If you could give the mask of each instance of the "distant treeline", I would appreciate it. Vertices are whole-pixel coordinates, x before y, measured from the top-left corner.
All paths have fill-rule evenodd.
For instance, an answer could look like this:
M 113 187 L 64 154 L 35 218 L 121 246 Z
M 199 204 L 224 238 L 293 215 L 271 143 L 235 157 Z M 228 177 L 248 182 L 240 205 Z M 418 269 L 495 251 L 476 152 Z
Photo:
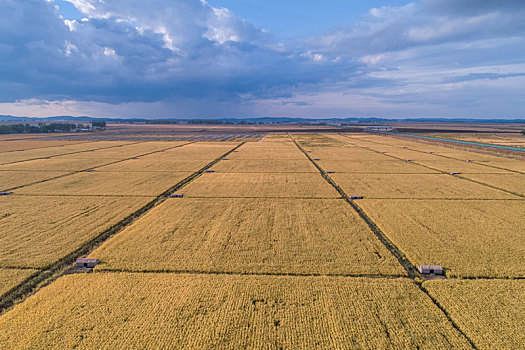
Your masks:
M 0 134 L 6 134 L 29 133 L 43 133 L 66 132 L 70 132 L 77 129 L 82 129 L 90 126 L 84 126 L 83 124 L 65 123 L 52 123 L 48 124 L 42 123 L 38 123 L 37 125 L 25 124 L 12 124 L 0 125 Z
M 236 125 L 255 124 L 259 124 L 255 122 L 243 121 L 236 121 L 214 120 L 160 120 L 147 120 L 144 124 L 154 124 L 152 125 L 159 124 L 209 124 L 218 125 L 216 124 L 223 125 Z

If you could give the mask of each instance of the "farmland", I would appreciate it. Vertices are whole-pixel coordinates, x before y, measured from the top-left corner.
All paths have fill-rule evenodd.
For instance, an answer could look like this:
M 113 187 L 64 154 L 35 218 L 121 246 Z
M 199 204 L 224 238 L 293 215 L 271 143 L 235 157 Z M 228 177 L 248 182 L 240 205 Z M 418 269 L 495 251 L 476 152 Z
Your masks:
M 63 277 L 0 318 L 0 348 L 44 348 L 48 347 L 88 349 L 93 348 L 129 348 L 138 343 L 145 348 L 339 348 L 399 348 L 468 349 L 469 345 L 424 294 L 408 280 L 377 280 L 311 277 L 222 276 L 108 273 L 97 273 L 90 275 Z
M 404 271 L 359 218 L 342 200 L 248 199 L 192 199 L 187 200 L 171 199 L 153 210 L 138 222 L 110 240 L 93 252 L 90 257 L 101 259 L 100 269 L 118 269 L 140 271 L 156 271 L 171 270 L 249 273 L 328 274 L 347 274 L 351 275 L 368 274 L 403 275 Z M 179 213 L 174 218 L 170 213 Z
M 522 319 L 525 312 L 525 305 L 523 301 L 525 297 L 525 280 L 451 280 L 439 282 L 435 281 L 426 282 L 424 285 L 437 300 L 447 309 L 460 325 L 479 346 L 485 348 L 521 349 L 525 343 L 525 324 Z
M 264 348 L 337 348 L 520 349 L 525 345 L 523 336 L 525 259 L 523 215 L 525 211 L 524 160 L 392 136 L 364 133 L 313 131 L 297 126 L 279 126 L 279 132 L 272 132 L 272 126 L 221 126 L 119 125 L 107 132 L 44 138 L 0 138 L 0 184 L 13 193 L 0 197 L 0 348 Z M 97 258 L 100 262 L 92 271 L 72 268 L 78 257 Z M 416 268 L 422 264 L 442 265 L 445 276 L 421 275 Z

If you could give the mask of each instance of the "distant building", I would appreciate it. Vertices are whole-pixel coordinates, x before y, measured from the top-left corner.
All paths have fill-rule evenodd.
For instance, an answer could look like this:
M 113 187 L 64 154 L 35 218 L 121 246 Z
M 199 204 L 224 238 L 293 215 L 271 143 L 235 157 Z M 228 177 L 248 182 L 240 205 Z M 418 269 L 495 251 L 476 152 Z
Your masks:
M 96 266 L 99 262 L 99 260 L 98 259 L 82 258 L 78 258 L 75 263 L 76 267 L 81 267 L 92 268 Z
M 419 265 L 418 267 L 418 271 L 422 274 L 429 274 L 442 275 L 443 273 L 443 268 L 439 265 Z

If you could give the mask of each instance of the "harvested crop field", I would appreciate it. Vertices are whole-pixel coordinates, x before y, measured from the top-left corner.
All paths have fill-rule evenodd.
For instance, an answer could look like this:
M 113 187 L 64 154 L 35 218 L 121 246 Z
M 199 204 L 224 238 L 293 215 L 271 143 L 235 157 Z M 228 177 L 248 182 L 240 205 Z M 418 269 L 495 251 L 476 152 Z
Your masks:
M 74 275 L 61 278 L 0 318 L 0 347 L 24 349 L 49 347 L 87 349 L 100 348 L 128 348 L 138 343 L 145 348 L 396 348 L 468 349 L 469 345 L 434 304 L 410 280 L 402 279 L 383 280 L 315 277 L 228 276 L 109 273 L 97 273 L 90 275 Z
M 16 192 L 20 194 L 33 195 L 95 195 L 102 196 L 106 195 L 115 196 L 157 196 L 176 184 L 191 174 L 191 172 L 108 172 L 97 170 L 87 172 L 82 172 L 57 179 L 25 187 Z
M 424 287 L 428 289 L 433 297 L 437 299 L 439 303 L 445 307 L 458 324 L 481 349 L 523 349 L 525 345 L 525 324 L 522 319 L 525 314 L 525 280 L 449 280 L 447 281 L 431 281 L 424 283 Z
M 10 266 L 17 267 L 43 267 L 59 259 L 80 246 L 149 202 L 152 198 L 122 198 L 100 197 L 70 197 L 22 196 L 13 195 L 0 198 L 0 223 L 2 228 L 0 232 L 0 267 Z
M 525 245 L 523 245 L 523 213 L 525 213 L 525 201 L 521 200 L 370 200 L 364 199 L 358 203 L 388 237 L 403 251 L 414 265 L 425 264 L 435 264 L 444 266 L 447 270 L 447 275 L 457 277 L 525 277 L 525 266 L 521 263 L 525 254 Z
M 281 198 L 285 197 L 302 198 L 336 198 L 340 197 L 338 193 L 316 173 L 297 173 L 293 174 L 285 173 L 218 173 L 207 173 L 188 185 L 183 192 L 186 195 L 193 197 L 268 197 Z
M 169 270 L 250 273 L 321 274 L 344 274 L 353 275 L 368 274 L 405 275 L 404 270 L 377 239 L 367 226 L 343 200 L 237 199 L 183 199 L 169 200 L 153 210 L 122 233 L 112 238 L 92 253 L 90 257 L 97 258 L 103 263 L 96 268 L 141 271 L 158 271 Z
M 25 279 L 29 277 L 33 274 L 37 272 L 37 270 L 29 269 L 12 269 L 0 268 L 0 297 L 11 289 L 15 287 Z

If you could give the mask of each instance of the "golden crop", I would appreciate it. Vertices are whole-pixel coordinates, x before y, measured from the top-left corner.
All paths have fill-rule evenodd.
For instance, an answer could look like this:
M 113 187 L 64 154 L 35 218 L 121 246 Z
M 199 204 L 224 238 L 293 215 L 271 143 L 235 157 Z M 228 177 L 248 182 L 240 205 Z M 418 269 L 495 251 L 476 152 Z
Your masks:
M 106 172 L 98 170 L 90 172 L 83 172 L 57 179 L 25 187 L 15 191 L 19 194 L 58 195 L 94 195 L 157 196 L 176 184 L 191 174 L 193 172 Z
M 66 171 L 9 171 L 0 170 L 0 191 L 10 189 L 19 186 L 21 186 L 52 178 L 63 175 L 69 173 Z
M 480 349 L 525 349 L 525 324 L 523 320 L 525 313 L 525 280 L 447 280 L 445 281 L 430 281 L 424 283 L 424 287 L 428 289 L 433 297 L 444 307 L 459 326 Z
M 318 171 L 309 160 L 305 158 L 306 159 L 257 159 L 253 160 L 247 159 L 234 159 L 224 160 L 220 162 L 213 167 L 213 170 L 220 172 L 226 172 L 249 173 L 257 172 L 284 173 L 299 173 L 303 172 L 318 173 Z
M 0 348 L 33 349 L 53 348 L 62 349 L 92 349 L 161 348 L 194 349 L 294 348 L 383 349 L 392 348 L 467 349 L 470 345 L 451 325 L 442 312 L 408 279 L 368 279 L 354 278 L 197 275 L 104 273 L 64 276 L 0 317 Z
M 514 195 L 455 177 L 447 174 L 362 174 L 336 173 L 329 176 L 347 193 L 357 194 L 365 196 L 365 198 L 379 198 L 383 199 L 392 198 L 415 199 L 515 199 L 519 198 Z
M 414 265 L 425 264 L 434 264 L 441 265 L 448 270 L 447 275 L 458 277 L 480 277 L 484 276 L 495 277 L 525 277 L 525 266 L 521 263 L 525 254 L 525 246 L 523 242 L 523 214 L 525 210 L 525 201 L 517 200 L 364 200 L 357 202 L 387 236 L 403 251 Z
M 151 198 L 71 197 L 20 196 L 13 195 L 0 197 L 0 266 L 43 267 L 61 258 L 146 204 Z
M 89 142 L 87 141 L 75 141 L 53 140 L 32 140 L 30 139 L 20 140 L 4 141 L 0 139 L 0 152 L 6 152 L 19 150 L 23 149 L 27 150 L 32 149 L 53 147 L 60 146 L 71 145 Z M 10 136 L 13 138 L 18 138 L 22 135 L 1 135 L 4 136 Z
M 249 199 L 170 199 L 95 250 L 90 256 L 101 260 L 100 268 L 132 270 L 175 270 L 231 272 L 318 274 L 370 274 L 405 275 L 404 270 L 378 240 L 367 226 L 343 200 Z
M 68 145 L 35 149 L 23 150 L 10 152 L 0 153 L 0 164 L 15 162 L 44 157 L 61 155 L 73 152 L 81 152 L 83 151 L 126 144 L 130 142 L 102 141 L 98 141 L 96 142 L 88 142 Z M 87 152 L 91 154 L 95 152 Z M 77 155 L 83 153 L 75 153 Z
M 336 198 L 340 196 L 319 174 L 313 173 L 297 173 L 293 174 L 287 173 L 218 173 L 204 174 L 199 178 L 187 185 L 182 192 L 186 195 L 196 197 L 275 197 L 326 198 L 324 197 Z
M 30 269 L 12 269 L 0 268 L 0 297 L 14 287 L 30 276 L 38 270 Z
M 509 173 L 503 174 L 465 174 L 461 176 L 476 181 L 487 184 L 523 195 L 525 195 L 525 174 Z

